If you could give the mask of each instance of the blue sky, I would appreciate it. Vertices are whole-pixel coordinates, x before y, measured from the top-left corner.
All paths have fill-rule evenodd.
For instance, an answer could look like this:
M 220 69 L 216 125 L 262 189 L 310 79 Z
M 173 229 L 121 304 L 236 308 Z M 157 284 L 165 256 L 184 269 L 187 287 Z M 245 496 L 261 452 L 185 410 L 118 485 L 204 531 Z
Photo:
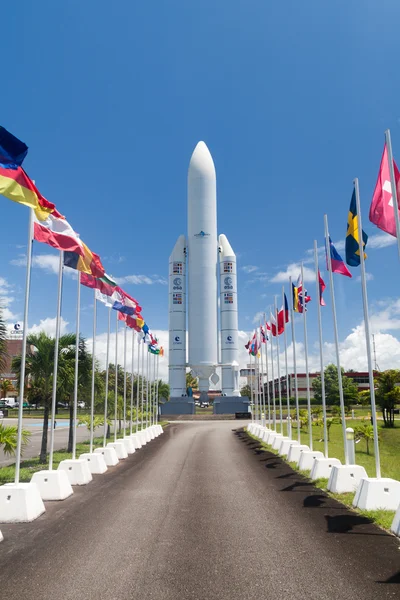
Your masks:
M 399 326 L 397 250 L 367 219 L 384 142 L 384 129 L 391 128 L 395 156 L 400 163 L 400 84 L 398 73 L 400 4 L 395 0 L 349 0 L 333 3 L 310 1 L 267 2 L 263 0 L 137 2 L 96 0 L 60 2 L 22 0 L 2 8 L 2 47 L 8 58 L 2 88 L 1 123 L 30 146 L 25 168 L 44 195 L 56 205 L 92 249 L 100 254 L 108 273 L 125 279 L 124 287 L 140 301 L 145 318 L 154 330 L 167 330 L 168 310 L 166 279 L 169 255 L 179 234 L 186 232 L 186 177 L 190 155 L 198 140 L 203 139 L 211 150 L 217 170 L 219 233 L 225 233 L 239 258 L 239 329 L 249 331 L 256 313 L 265 309 L 281 291 L 283 273 L 295 272 L 316 239 L 323 244 L 323 212 L 329 215 L 332 239 L 344 240 L 353 177 L 359 176 L 365 228 L 371 237 L 367 266 L 370 275 L 369 292 L 376 331 L 382 330 L 381 351 L 400 358 L 397 335 Z M 24 273 L 22 266 L 27 225 L 27 211 L 3 198 L 0 244 L 0 291 L 13 320 L 22 316 Z M 51 248 L 34 243 L 37 267 L 33 268 L 30 325 L 55 316 L 56 278 L 52 270 Z M 361 289 L 355 273 L 353 281 L 336 276 L 340 339 L 344 342 L 362 320 Z M 62 317 L 74 328 L 75 280 L 65 277 Z M 83 334 L 91 336 L 91 292 L 82 290 Z M 309 313 L 310 343 L 316 342 L 315 302 Z M 329 300 L 323 322 L 328 346 L 332 339 Z M 105 311 L 99 310 L 99 332 L 106 330 Z M 315 297 L 313 281 L 307 287 Z

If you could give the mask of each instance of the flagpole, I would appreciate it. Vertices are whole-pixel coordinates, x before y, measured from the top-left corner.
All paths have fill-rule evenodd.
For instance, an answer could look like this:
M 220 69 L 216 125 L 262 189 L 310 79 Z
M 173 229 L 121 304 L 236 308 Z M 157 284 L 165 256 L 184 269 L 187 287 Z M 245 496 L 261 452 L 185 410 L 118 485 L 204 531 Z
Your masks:
M 376 407 L 374 383 L 374 376 L 372 359 L 371 342 L 369 316 L 367 290 L 365 267 L 365 261 L 363 245 L 363 235 L 360 199 L 359 190 L 359 182 L 357 177 L 354 181 L 356 199 L 358 226 L 359 248 L 360 255 L 361 277 L 363 301 L 365 331 L 367 354 L 369 378 L 370 387 L 372 420 L 374 437 L 374 448 L 376 472 L 376 478 L 380 480 L 381 476 L 380 458 L 376 412 Z M 397 198 L 394 206 L 397 206 Z M 389 133 L 389 141 L 390 139 L 390 131 Z
M 275 391 L 274 370 L 274 366 L 273 345 L 273 339 L 271 339 L 271 345 L 270 343 L 271 353 L 271 360 L 272 382 L 272 388 L 273 410 L 273 428 L 276 433 L 276 400 Z M 271 322 L 271 334 L 272 338 L 274 337 L 272 331 L 272 320 Z
M 279 355 L 280 351 L 279 345 L 278 322 L 278 314 L 277 309 L 276 298 L 275 296 L 274 306 L 275 310 L 276 330 L 276 345 L 277 359 L 278 381 L 278 394 L 279 402 L 280 422 L 280 426 L 281 430 L 280 432 L 283 436 L 283 422 L 282 399 L 281 386 L 280 363 L 280 359 Z
M 136 434 L 139 430 L 139 409 L 140 387 L 140 338 L 138 335 L 138 350 L 137 371 L 137 379 L 136 400 Z
M 160 356 L 158 355 L 157 354 L 157 358 L 156 377 L 156 425 L 158 425 L 159 417 L 159 398 L 158 394 L 159 390 L 159 360 Z
M 159 355 L 153 355 L 153 384 L 152 405 L 152 422 L 154 426 L 155 424 L 155 410 L 156 390 L 156 357 Z
M 108 323 L 107 338 L 106 361 L 106 369 L 105 392 L 104 417 L 104 430 L 103 447 L 106 447 L 107 434 L 108 426 L 107 420 L 108 414 L 108 401 L 109 379 L 109 360 L 110 340 L 111 318 L 111 312 L 112 308 L 110 306 L 108 309 Z
M 30 292 L 31 272 L 33 235 L 33 209 L 29 209 L 28 230 L 27 257 L 25 291 L 24 308 L 23 329 L 23 333 L 21 357 L 20 378 L 20 391 L 18 413 L 18 424 L 15 474 L 15 484 L 19 484 L 22 443 L 23 408 L 25 384 L 26 350 L 27 345 L 28 325 L 28 317 Z
M 391 186 L 393 207 L 395 217 L 396 231 L 397 243 L 399 256 L 400 258 L 400 220 L 398 207 L 397 190 L 394 171 L 393 161 L 393 157 L 391 139 L 390 129 L 385 130 L 385 136 L 386 144 L 388 155 L 389 169 L 391 182 Z
M 149 425 L 149 347 L 147 346 L 146 367 L 146 429 L 148 429 Z
M 141 419 L 141 430 L 145 429 L 144 428 L 144 349 L 145 343 L 143 339 L 142 354 L 142 375 L 141 396 L 141 414 L 142 412 Z
M 285 359 L 286 386 L 287 408 L 287 427 L 288 431 L 287 431 L 289 439 L 292 439 L 291 414 L 290 416 L 290 399 L 289 386 L 288 363 L 287 341 L 286 324 L 286 307 L 284 286 L 282 286 L 282 296 L 284 311 L 283 328 L 284 326 L 284 337 Z
M 55 411 L 56 407 L 57 385 L 58 363 L 60 328 L 61 307 L 62 289 L 63 267 L 63 259 L 64 253 L 60 250 L 59 261 L 58 282 L 57 301 L 56 324 L 56 330 L 54 352 L 53 382 L 52 391 L 51 416 L 50 424 L 51 428 L 50 443 L 49 471 L 53 470 L 54 439 L 55 429 Z
M 253 374 L 252 367 L 251 352 L 249 353 L 250 369 L 250 382 L 251 400 L 251 404 L 252 408 L 251 412 L 252 418 L 252 423 L 254 420 L 254 412 L 253 393 Z
M 127 327 L 125 324 L 124 331 L 124 376 L 123 399 L 123 438 L 127 437 L 126 436 L 126 402 L 127 380 L 126 363 L 127 347 Z
M 293 278 L 289 277 L 289 281 L 291 300 L 291 328 L 292 334 L 293 356 L 294 382 L 295 386 L 295 400 L 296 412 L 297 426 L 297 430 L 298 443 L 301 444 L 300 418 L 299 411 L 299 401 L 298 392 L 297 373 L 296 350 L 295 332 L 294 317 L 293 292 L 292 279 Z
M 327 420 L 326 404 L 325 385 L 324 370 L 323 347 L 322 322 L 321 307 L 321 298 L 319 278 L 319 269 L 318 258 L 317 241 L 314 239 L 314 259 L 316 279 L 317 305 L 319 339 L 320 361 L 321 393 L 322 397 L 323 422 L 324 442 L 324 454 L 325 458 L 328 458 L 328 443 Z
M 261 385 L 262 391 L 263 409 L 263 413 L 262 426 L 265 427 L 266 425 L 266 412 L 265 393 L 264 376 L 263 355 L 263 341 L 260 337 L 260 350 L 261 372 Z M 262 323 L 260 320 L 260 330 L 261 332 Z M 266 333 L 264 330 L 264 340 L 265 338 Z
M 73 414 L 72 449 L 72 459 L 75 460 L 76 458 L 77 418 L 78 387 L 79 365 L 79 355 L 80 333 L 80 293 L 81 289 L 80 276 L 80 271 L 78 271 L 77 282 L 77 295 L 76 318 L 76 338 L 75 359 L 74 382 Z
M 115 403 L 114 412 L 114 442 L 117 442 L 117 421 L 118 387 L 118 327 L 119 323 L 118 316 L 118 311 L 116 311 L 116 320 L 115 343 L 115 390 L 114 405 Z
M 307 398 L 308 419 L 309 437 L 309 445 L 311 452 L 313 449 L 312 424 L 311 406 L 310 385 L 309 373 L 308 354 L 308 338 L 307 334 L 306 297 L 305 293 L 304 270 L 303 263 L 301 263 L 302 297 L 303 322 L 304 328 L 304 341 L 305 359 Z
M 341 414 L 343 438 L 345 460 L 345 464 L 349 466 L 349 461 L 348 450 L 346 440 L 346 428 L 343 391 L 342 376 L 340 362 L 339 344 L 336 311 L 333 276 L 332 270 L 331 253 L 329 239 L 328 220 L 327 215 L 324 215 L 325 240 L 326 248 L 326 253 L 328 265 L 332 309 L 335 343 L 338 379 Z
M 95 385 L 95 376 L 96 358 L 95 354 L 96 344 L 97 304 L 96 299 L 96 291 L 94 288 L 94 297 L 93 320 L 93 336 L 92 359 L 92 369 L 91 392 L 91 406 L 90 429 L 90 446 L 89 453 L 93 453 L 94 424 L 94 407 Z
M 133 408 L 134 388 L 134 361 L 135 349 L 134 351 L 135 345 L 135 333 L 133 328 L 132 330 L 132 350 L 131 373 L 131 391 L 130 414 L 130 436 L 132 436 L 133 432 Z
M 258 353 L 258 341 L 257 328 L 256 330 L 257 352 L 256 356 L 255 356 L 256 378 L 256 385 L 257 403 L 258 423 L 259 421 L 261 425 L 261 407 L 260 386 L 260 369 Z
M 268 360 L 268 340 L 269 342 L 268 334 L 268 330 L 266 324 L 266 317 L 265 312 L 263 316 L 266 337 L 265 350 L 265 361 L 266 367 L 267 389 L 267 394 L 268 416 L 268 424 L 270 427 L 271 423 L 271 413 L 270 398 L 269 381 Z

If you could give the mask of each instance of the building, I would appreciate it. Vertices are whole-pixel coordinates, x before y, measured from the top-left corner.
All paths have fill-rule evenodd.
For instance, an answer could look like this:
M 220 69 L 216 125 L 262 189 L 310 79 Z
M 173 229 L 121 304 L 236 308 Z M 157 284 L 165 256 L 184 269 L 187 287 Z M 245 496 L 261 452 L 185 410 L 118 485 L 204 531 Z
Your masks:
M 353 380 L 357 384 L 359 393 L 368 389 L 369 389 L 369 377 L 368 372 L 356 372 L 350 371 L 344 373 L 345 376 Z M 299 398 L 307 398 L 307 380 L 306 373 L 297 373 L 297 389 Z M 289 396 L 294 398 L 296 393 L 295 382 L 295 377 L 293 373 L 288 374 L 289 390 Z M 277 378 L 273 382 L 269 380 L 269 389 L 270 395 L 272 398 L 273 384 L 275 388 L 275 396 L 277 397 L 279 393 L 279 379 Z M 312 386 L 313 380 L 321 374 L 317 372 L 309 374 L 310 394 L 310 399 L 314 398 L 314 392 Z M 286 376 L 282 376 L 280 379 L 281 383 L 281 394 L 286 397 Z
M 3 372 L 0 372 L 0 383 L 6 379 L 10 380 L 14 388 L 14 389 L 6 393 L 6 397 L 18 397 L 18 387 L 17 374 L 12 371 L 12 361 L 15 356 L 21 355 L 22 351 L 22 335 L 18 335 L 6 340 L 6 353 L 7 351 L 5 366 Z

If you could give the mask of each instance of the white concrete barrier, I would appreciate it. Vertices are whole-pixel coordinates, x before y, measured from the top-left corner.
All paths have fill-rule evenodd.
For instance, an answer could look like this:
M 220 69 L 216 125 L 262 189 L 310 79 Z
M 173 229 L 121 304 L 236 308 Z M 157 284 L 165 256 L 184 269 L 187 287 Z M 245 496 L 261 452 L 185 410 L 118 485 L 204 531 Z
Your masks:
M 54 500 L 64 500 L 73 494 L 73 490 L 67 474 L 65 471 L 59 470 L 45 470 L 34 473 L 31 479 L 31 482 L 36 484 L 39 490 L 40 495 L 42 499 L 47 501 Z
M 329 479 L 331 472 L 333 466 L 340 466 L 341 462 L 339 459 L 333 458 L 317 457 L 314 462 L 310 475 L 310 479 L 315 480 L 321 478 L 325 478 Z
M 135 453 L 135 445 L 133 441 L 130 437 L 125 437 L 120 440 L 124 445 L 128 455 Z
M 297 464 L 300 458 L 300 456 L 303 451 L 307 451 L 309 450 L 309 446 L 302 444 L 298 444 L 296 445 L 292 445 L 290 448 L 287 459 L 288 459 L 288 462 L 294 462 Z
M 324 454 L 320 451 L 305 450 L 299 455 L 298 465 L 299 469 L 306 471 L 311 471 L 316 458 L 322 458 Z
M 281 444 L 279 448 L 279 455 L 282 456 L 288 456 L 290 448 L 293 445 L 299 445 L 298 441 L 287 438 L 286 439 L 282 439 Z
M 92 481 L 92 476 L 89 467 L 87 463 L 84 459 L 67 459 L 60 462 L 58 468 L 59 471 L 65 471 L 68 477 L 69 481 L 71 485 L 85 485 Z
M 362 478 L 367 478 L 367 474 L 363 466 L 355 465 L 334 465 L 331 470 L 331 474 L 328 481 L 327 490 L 333 493 L 343 493 L 356 491 L 359 483 Z
M 119 461 L 117 454 L 114 448 L 108 447 L 104 447 L 106 448 L 98 448 L 94 450 L 95 455 L 96 454 L 101 454 L 104 458 L 105 464 L 108 466 L 106 467 L 118 465 Z
M 399 506 L 396 511 L 391 527 L 391 530 L 395 535 L 400 536 L 400 503 Z
M 21 483 L 17 484 L 11 483 L 0 486 L 0 522 L 5 523 L 32 522 L 46 511 L 38 488 L 35 483 L 30 482 L 28 483 Z
M 87 461 L 91 474 L 104 474 L 107 470 L 107 466 L 103 454 L 94 452 L 92 453 L 83 453 L 79 458 Z
M 371 478 L 367 477 L 360 480 L 353 502 L 353 506 L 363 510 L 375 510 L 379 509 L 390 510 L 396 510 L 400 503 L 400 482 L 390 478 Z
M 109 442 L 106 447 L 114 448 L 116 452 L 118 459 L 124 459 L 128 457 L 128 454 L 124 445 L 121 440 L 116 441 L 118 442 Z

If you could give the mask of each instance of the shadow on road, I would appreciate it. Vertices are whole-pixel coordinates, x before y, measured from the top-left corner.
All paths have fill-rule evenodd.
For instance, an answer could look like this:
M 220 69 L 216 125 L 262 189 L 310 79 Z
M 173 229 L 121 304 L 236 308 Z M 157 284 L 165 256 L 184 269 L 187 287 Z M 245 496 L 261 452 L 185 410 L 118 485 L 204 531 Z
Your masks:
M 327 523 L 327 529 L 329 533 L 342 533 L 349 534 L 366 535 L 370 536 L 373 535 L 381 537 L 393 537 L 389 534 L 376 528 L 376 531 L 362 531 L 358 529 L 358 527 L 366 525 L 372 525 L 373 521 L 366 517 L 360 515 L 349 513 L 350 514 L 334 515 L 336 516 L 324 515 Z M 357 530 L 353 529 L 357 527 Z

